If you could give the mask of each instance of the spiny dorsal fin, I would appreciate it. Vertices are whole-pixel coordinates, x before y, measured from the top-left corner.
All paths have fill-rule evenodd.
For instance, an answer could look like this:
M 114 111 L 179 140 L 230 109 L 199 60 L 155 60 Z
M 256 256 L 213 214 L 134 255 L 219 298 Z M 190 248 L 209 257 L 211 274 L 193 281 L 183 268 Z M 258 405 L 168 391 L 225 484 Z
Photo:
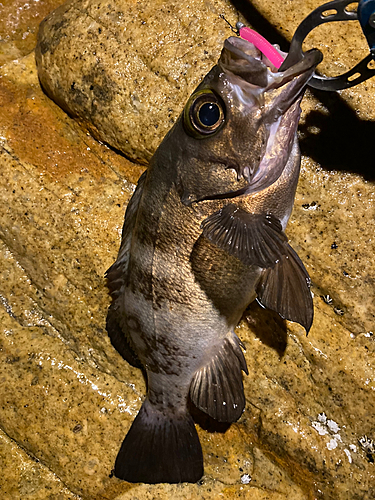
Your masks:
M 282 318 L 297 322 L 303 326 L 308 334 L 312 324 L 313 318 L 313 303 L 310 288 L 311 280 L 302 262 L 294 250 L 287 244 L 287 252 L 273 268 L 269 268 L 264 270 L 258 283 L 256 290 L 258 296 L 257 300 L 263 306 L 279 313 Z
M 240 346 L 241 344 L 238 338 L 235 334 L 231 334 L 231 338 L 225 338 L 222 346 L 207 365 L 203 367 L 195 374 L 190 387 L 190 397 L 193 403 L 201 410 L 220 422 L 234 422 L 242 415 L 245 404 L 245 399 L 243 390 L 242 373 L 242 369 L 247 375 L 248 373 L 246 362 Z
M 110 291 L 112 298 L 115 299 L 119 294 L 122 286 L 125 281 L 127 273 L 129 261 L 129 253 L 131 245 L 132 234 L 135 222 L 139 204 L 143 191 L 143 187 L 147 171 L 145 171 L 138 180 L 138 184 L 134 193 L 128 204 L 125 215 L 125 220 L 122 233 L 122 240 L 118 256 L 114 264 L 106 271 L 105 275 L 108 281 L 107 285 Z
M 271 214 L 251 214 L 233 204 L 229 204 L 207 218 L 202 222 L 203 235 L 209 240 L 220 248 L 241 260 L 246 265 L 256 265 L 260 267 L 267 267 L 274 266 L 275 264 L 285 252 L 285 245 L 287 238 L 283 232 L 280 221 Z

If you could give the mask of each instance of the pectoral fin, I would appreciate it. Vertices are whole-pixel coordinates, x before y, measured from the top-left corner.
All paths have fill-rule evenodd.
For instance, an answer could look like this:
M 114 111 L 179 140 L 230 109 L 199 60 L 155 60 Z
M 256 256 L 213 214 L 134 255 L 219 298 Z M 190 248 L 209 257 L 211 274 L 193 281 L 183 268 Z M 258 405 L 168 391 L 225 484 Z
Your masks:
M 264 269 L 256 290 L 260 304 L 280 314 L 283 318 L 300 323 L 309 332 L 313 318 L 313 305 L 310 290 L 310 279 L 306 270 L 298 256 L 288 243 L 279 220 L 271 214 L 251 214 L 233 204 L 228 204 L 202 222 L 203 234 L 209 241 L 241 260 L 246 265 L 256 265 Z
M 222 346 L 206 366 L 202 368 L 195 374 L 190 387 L 190 396 L 193 403 L 200 409 L 215 419 L 221 422 L 234 422 L 242 415 L 245 405 L 245 401 L 242 378 L 242 371 L 248 374 L 246 362 L 240 346 L 240 341 L 236 335 L 233 333 L 231 338 L 226 338 Z
M 280 221 L 274 216 L 270 214 L 251 214 L 233 204 L 229 204 L 207 218 L 202 222 L 203 235 L 209 240 L 220 248 L 241 260 L 246 265 L 255 265 L 265 268 L 274 266 L 276 263 L 286 251 L 287 237 L 283 232 Z
M 264 270 L 258 283 L 256 290 L 258 296 L 257 300 L 263 306 L 279 313 L 282 318 L 299 323 L 306 329 L 307 334 L 311 327 L 313 319 L 313 303 L 310 288 L 311 280 L 303 264 L 294 250 L 288 244 L 286 245 L 287 253 L 283 255 L 278 263 L 273 267 Z

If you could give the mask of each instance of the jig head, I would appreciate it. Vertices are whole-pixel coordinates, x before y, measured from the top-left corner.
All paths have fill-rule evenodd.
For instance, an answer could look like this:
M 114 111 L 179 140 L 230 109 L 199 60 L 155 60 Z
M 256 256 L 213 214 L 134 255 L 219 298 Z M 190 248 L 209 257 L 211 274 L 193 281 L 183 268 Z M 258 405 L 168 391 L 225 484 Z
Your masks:
M 257 32 L 245 26 L 243 23 L 237 22 L 235 28 L 231 25 L 227 19 L 222 15 L 218 16 L 223 19 L 230 27 L 233 32 L 238 36 L 250 42 L 264 54 L 268 59 L 275 67 L 277 69 L 279 69 L 283 62 L 284 58 L 277 49 L 276 47 L 269 42 L 261 35 Z

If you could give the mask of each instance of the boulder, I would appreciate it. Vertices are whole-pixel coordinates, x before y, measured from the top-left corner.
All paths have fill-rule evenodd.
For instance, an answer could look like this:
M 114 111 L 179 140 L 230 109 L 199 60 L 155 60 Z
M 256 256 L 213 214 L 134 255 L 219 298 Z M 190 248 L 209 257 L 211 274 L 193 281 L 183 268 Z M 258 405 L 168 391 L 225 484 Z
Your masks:
M 202 78 L 216 62 L 221 50 L 222 42 L 228 35 L 227 24 L 218 16 L 223 13 L 235 24 L 239 17 L 233 6 L 223 0 L 196 0 L 186 3 L 173 0 L 168 2 L 149 0 L 141 2 L 86 0 L 82 1 L 69 1 L 56 10 L 41 23 L 36 54 L 40 81 L 47 94 L 99 139 L 122 151 L 131 160 L 146 164 L 162 139 L 181 111 L 187 99 Z

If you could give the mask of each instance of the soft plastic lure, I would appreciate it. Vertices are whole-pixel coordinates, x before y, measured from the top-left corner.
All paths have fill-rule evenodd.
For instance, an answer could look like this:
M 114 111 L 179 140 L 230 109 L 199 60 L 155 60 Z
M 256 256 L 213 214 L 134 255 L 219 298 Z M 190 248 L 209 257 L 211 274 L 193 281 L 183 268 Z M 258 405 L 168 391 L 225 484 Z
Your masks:
M 240 37 L 250 42 L 263 53 L 274 66 L 279 69 L 283 62 L 284 58 L 275 47 L 262 36 L 257 32 L 245 26 L 241 23 L 237 23 L 236 27 L 239 33 Z
M 235 28 L 231 25 L 229 21 L 223 15 L 219 15 L 230 27 L 233 32 L 237 35 L 253 44 L 256 48 L 262 52 L 275 67 L 278 70 L 284 61 L 283 55 L 278 51 L 276 47 L 269 42 L 261 35 L 257 32 L 247 27 L 241 22 L 237 22 Z

